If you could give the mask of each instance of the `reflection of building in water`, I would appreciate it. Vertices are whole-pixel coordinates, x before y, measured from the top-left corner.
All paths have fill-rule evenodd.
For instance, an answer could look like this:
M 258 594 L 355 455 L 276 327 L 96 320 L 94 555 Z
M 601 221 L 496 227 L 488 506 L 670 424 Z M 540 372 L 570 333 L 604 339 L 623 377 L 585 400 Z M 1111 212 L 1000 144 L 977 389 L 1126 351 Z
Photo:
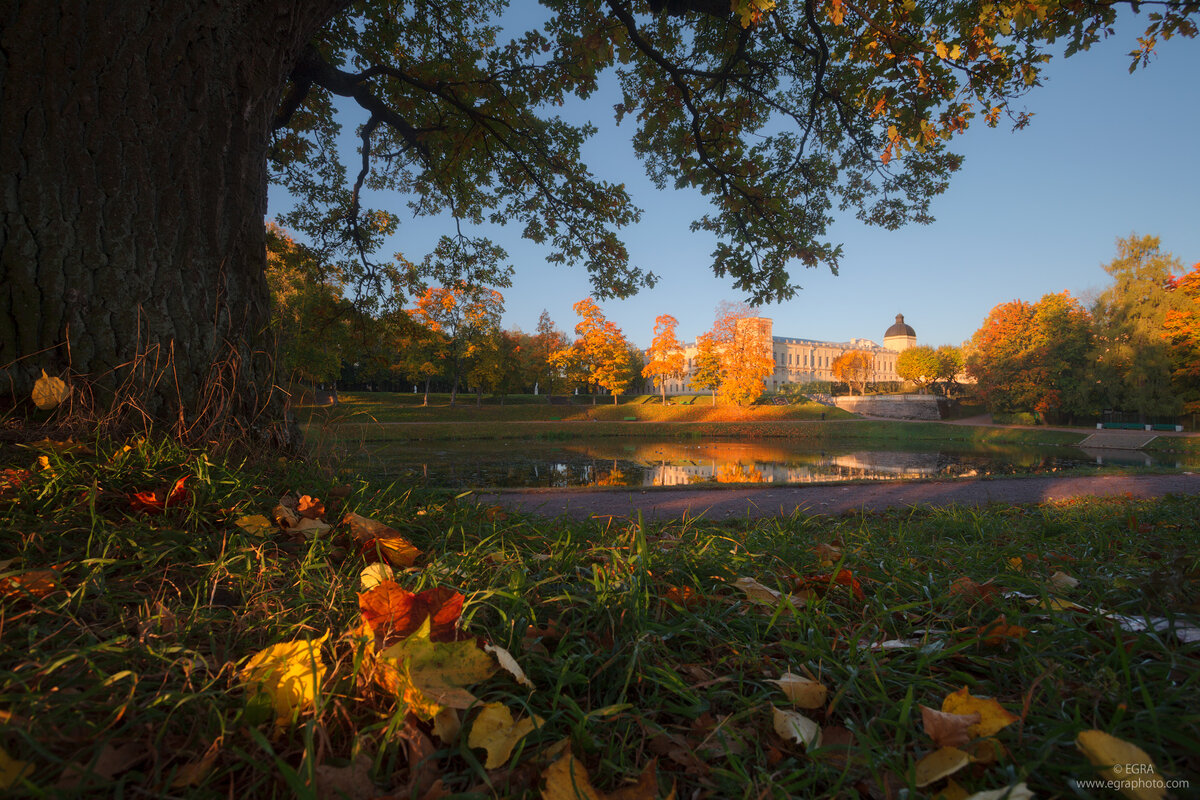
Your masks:
M 643 485 L 672 486 L 704 482 L 731 483 L 772 483 L 795 484 L 868 479 L 883 480 L 933 476 L 939 473 L 939 456 L 935 453 L 859 452 L 852 454 L 814 458 L 810 464 L 794 464 L 756 461 L 748 463 L 712 460 L 670 464 L 664 462 L 646 465 Z
M 885 331 L 882 346 L 868 339 L 856 338 L 846 342 L 833 342 L 800 338 L 773 336 L 773 321 L 768 318 L 749 318 L 743 322 L 758 327 L 764 338 L 764 349 L 770 348 L 775 366 L 774 373 L 765 381 L 767 390 L 774 390 L 784 384 L 836 380 L 832 370 L 832 363 L 845 352 L 859 350 L 872 354 L 874 375 L 872 382 L 901 381 L 895 369 L 898 353 L 917 345 L 915 330 L 905 323 L 903 315 L 898 313 L 895 323 Z M 682 380 L 667 380 L 666 391 L 679 394 L 698 393 L 690 386 L 690 377 L 695 368 L 697 345 L 693 342 L 684 345 L 688 373 Z

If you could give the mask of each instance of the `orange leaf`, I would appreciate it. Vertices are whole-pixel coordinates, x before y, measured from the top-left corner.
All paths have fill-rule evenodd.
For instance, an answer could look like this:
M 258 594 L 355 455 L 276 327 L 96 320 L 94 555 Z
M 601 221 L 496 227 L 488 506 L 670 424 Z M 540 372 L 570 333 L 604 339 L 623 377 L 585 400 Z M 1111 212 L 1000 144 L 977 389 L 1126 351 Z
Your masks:
M 132 510 L 148 514 L 163 514 L 166 508 L 181 506 L 187 503 L 190 498 L 190 493 L 184 485 L 190 476 L 185 475 L 177 480 L 165 495 L 158 490 L 138 492 L 130 495 L 130 505 Z
M 996 621 L 989 625 L 982 626 L 979 633 L 984 645 L 997 646 L 1002 644 L 1008 639 L 1021 639 L 1030 631 L 1020 626 L 1006 624 L 1006 617 L 1002 614 Z
M 430 621 L 430 637 L 432 641 L 455 641 L 457 637 L 455 626 L 461 614 L 465 597 L 452 589 L 437 587 L 415 594 L 404 589 L 393 581 L 388 580 L 359 595 L 360 609 L 364 620 L 383 647 L 407 637 L 417 630 L 428 617 Z
M 688 609 L 696 608 L 704 604 L 704 598 L 689 587 L 681 587 L 669 586 L 663 594 L 663 599 L 674 603 Z
M 300 516 L 310 519 L 317 519 L 324 516 L 325 512 L 325 506 L 319 499 L 306 495 L 302 495 L 299 499 L 296 509 Z
M 23 595 L 35 597 L 42 597 L 60 588 L 58 571 L 49 570 L 32 570 L 23 572 L 16 575 L 0 578 L 0 596 L 7 598 L 14 595 Z

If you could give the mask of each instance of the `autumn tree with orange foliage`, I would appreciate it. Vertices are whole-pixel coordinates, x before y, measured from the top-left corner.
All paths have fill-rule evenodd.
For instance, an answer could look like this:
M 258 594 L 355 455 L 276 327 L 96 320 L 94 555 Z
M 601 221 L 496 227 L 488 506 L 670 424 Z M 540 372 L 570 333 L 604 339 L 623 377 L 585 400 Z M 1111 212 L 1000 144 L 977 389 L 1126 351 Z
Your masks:
M 413 320 L 435 333 L 440 333 L 446 338 L 442 357 L 451 383 L 450 405 L 455 404 L 459 382 L 470 368 L 470 363 L 484 339 L 499 329 L 500 317 L 503 310 L 503 297 L 500 292 L 486 287 L 470 286 L 461 282 L 449 287 L 430 287 L 417 301 L 416 307 L 409 312 Z
M 630 368 L 630 357 L 629 346 L 620 328 L 606 318 L 594 299 L 589 297 L 574 304 L 573 308 L 581 320 L 574 328 L 578 338 L 570 346 L 551 353 L 551 363 L 569 375 L 575 374 L 588 385 L 605 389 L 612 394 L 614 405 L 618 402 L 619 394 L 628 388 L 633 378 Z
M 1169 285 L 1171 293 L 1181 297 L 1183 307 L 1168 310 L 1163 325 L 1163 336 L 1169 344 L 1173 368 L 1172 379 L 1178 393 L 1184 403 L 1185 412 L 1195 415 L 1200 413 L 1200 261 L 1186 274 L 1173 278 Z
M 752 310 L 744 304 L 723 303 L 718 308 L 718 317 L 709 336 L 720 359 L 721 382 L 718 393 L 722 400 L 742 406 L 752 405 L 764 392 L 766 378 L 773 373 L 775 367 L 772 352 L 772 344 L 767 320 L 753 316 Z
M 838 379 L 848 384 L 852 395 L 856 387 L 860 395 L 864 393 L 865 387 L 872 379 L 874 375 L 874 359 L 871 353 L 860 350 L 850 350 L 843 353 L 837 357 L 831 365 L 834 376 Z
M 1093 333 L 1091 316 L 1068 292 L 1047 294 L 1036 305 L 1019 300 L 995 306 L 973 338 L 968 370 L 978 383 L 979 392 L 993 413 L 1036 412 L 1042 415 L 1069 418 L 1088 411 L 1089 385 Z
M 649 353 L 650 360 L 642 370 L 643 377 L 655 378 L 659 384 L 664 406 L 667 379 L 682 377 L 686 371 L 686 359 L 684 351 L 675 333 L 678 322 L 673 316 L 664 314 L 656 318 L 654 337 Z

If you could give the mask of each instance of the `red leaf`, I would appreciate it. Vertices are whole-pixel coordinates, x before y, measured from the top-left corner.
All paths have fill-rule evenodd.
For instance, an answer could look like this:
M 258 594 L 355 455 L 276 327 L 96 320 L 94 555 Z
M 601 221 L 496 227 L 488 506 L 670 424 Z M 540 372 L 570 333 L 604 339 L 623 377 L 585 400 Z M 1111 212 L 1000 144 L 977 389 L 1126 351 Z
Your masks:
M 465 597 L 452 589 L 437 587 L 414 594 L 404 589 L 393 581 L 384 581 L 358 597 L 363 618 L 382 646 L 404 639 L 418 629 L 426 619 L 430 620 L 432 641 L 454 641 L 457 637 L 455 626 L 461 614 Z

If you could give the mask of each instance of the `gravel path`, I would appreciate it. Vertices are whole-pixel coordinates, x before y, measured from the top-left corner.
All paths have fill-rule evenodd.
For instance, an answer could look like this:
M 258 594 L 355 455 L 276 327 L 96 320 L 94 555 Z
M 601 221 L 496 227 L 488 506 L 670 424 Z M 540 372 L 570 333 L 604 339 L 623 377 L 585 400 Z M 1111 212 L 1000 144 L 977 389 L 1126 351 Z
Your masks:
M 918 482 L 904 481 L 863 484 L 724 489 L 708 488 L 601 490 L 537 490 L 480 494 L 477 500 L 552 517 L 635 516 L 640 511 L 648 518 L 675 518 L 702 515 L 709 519 L 758 518 L 799 511 L 810 515 L 916 506 L 985 505 L 989 503 L 1028 504 L 1066 500 L 1088 496 L 1130 496 L 1140 498 L 1160 497 L 1169 494 L 1200 494 L 1200 473 L 1154 475 L 1045 477 Z

